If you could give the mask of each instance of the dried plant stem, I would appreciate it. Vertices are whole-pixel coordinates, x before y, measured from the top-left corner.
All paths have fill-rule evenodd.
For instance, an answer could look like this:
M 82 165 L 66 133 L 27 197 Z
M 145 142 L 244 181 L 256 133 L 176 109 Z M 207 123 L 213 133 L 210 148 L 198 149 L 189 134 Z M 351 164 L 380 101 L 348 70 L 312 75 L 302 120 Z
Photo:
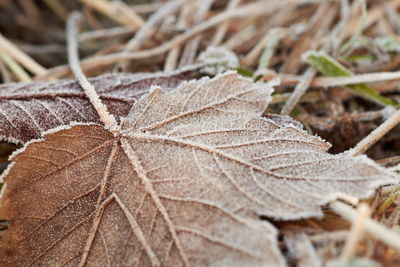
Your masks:
M 345 246 L 341 254 L 341 258 L 344 260 L 350 260 L 354 255 L 356 251 L 357 245 L 360 240 L 362 237 L 364 230 L 364 225 L 366 221 L 370 216 L 371 211 L 368 205 L 364 203 L 362 203 L 358 206 L 357 211 L 357 216 L 353 222 L 353 224 L 350 232 L 346 240 Z
M 135 10 L 136 13 L 141 14 L 147 14 L 152 13 L 158 10 L 163 4 L 162 2 L 150 2 L 148 3 L 138 4 L 130 5 L 130 8 L 134 10 Z
M 26 15 L 36 19 L 38 19 L 40 11 L 33 0 L 18 0 L 13 2 L 19 2 L 19 4 L 24 11 Z
M 396 80 L 400 79 L 400 71 L 395 72 L 386 72 L 374 73 L 360 74 L 352 76 L 346 77 L 322 77 L 315 80 L 311 85 L 318 86 L 326 87 L 333 86 L 340 86 L 352 84 L 366 83 L 377 82 L 392 80 Z
M 349 41 L 343 44 L 343 45 L 339 50 L 341 54 L 345 54 L 349 55 L 354 48 L 354 44 L 362 38 L 362 34 L 365 29 L 365 26 L 368 15 L 367 12 L 367 5 L 365 0 L 361 0 L 353 2 L 353 7 L 359 6 L 361 15 L 360 16 L 359 22 Z
M 126 26 L 130 26 L 136 29 L 141 27 L 144 23 L 143 19 L 138 15 L 137 15 L 133 9 L 126 9 L 130 11 L 129 14 L 125 11 L 121 11 L 121 6 L 112 2 L 101 0 L 81 0 L 82 2 L 91 7 L 102 13 L 115 21 L 121 24 Z
M 3 63 L 4 62 L 0 61 L 0 68 L 1 78 L 2 78 L 4 83 L 8 83 L 11 82 L 11 79 L 8 71 L 6 67 Z M 1 55 L 1 51 L 0 53 Z
M 122 52 L 111 54 L 105 56 L 95 57 L 81 61 L 81 65 L 83 69 L 89 69 L 103 66 L 115 63 L 119 61 L 128 60 L 149 58 L 150 57 L 162 54 L 167 52 L 172 48 L 186 41 L 200 33 L 221 23 L 230 19 L 252 16 L 256 17 L 274 12 L 277 8 L 292 4 L 300 4 L 317 2 L 315 0 L 285 0 L 287 1 L 271 2 L 259 1 L 251 4 L 240 6 L 242 8 L 226 11 L 194 27 L 190 30 L 157 47 L 146 50 L 131 52 Z M 50 70 L 44 75 L 40 75 L 37 79 L 45 79 L 49 76 L 55 76 L 59 77 L 67 74 L 69 70 L 68 66 L 60 66 Z
M 349 0 L 340 0 L 340 18 L 339 22 L 335 25 L 328 37 L 326 41 L 326 49 L 327 51 L 331 51 L 334 56 L 338 55 L 339 50 L 339 46 L 343 43 L 343 39 L 346 32 L 346 26 L 348 25 L 350 18 L 350 7 Z
M 400 234 L 388 228 L 384 225 L 370 218 L 365 218 L 364 229 L 375 238 L 385 243 L 400 252 Z M 349 206 L 339 201 L 335 201 L 330 204 L 331 208 L 338 214 L 345 219 L 353 223 L 356 221 L 358 216 L 355 210 Z
M 12 57 L 23 66 L 34 74 L 37 75 L 43 75 L 47 72 L 45 68 L 40 65 L 36 62 L 30 57 L 12 43 L 5 38 L 1 33 L 0 36 L 0 49 Z
M 176 11 L 182 4 L 183 0 L 175 0 L 166 3 L 153 14 L 150 17 L 139 31 L 131 40 L 129 40 L 123 50 L 124 52 L 133 51 L 139 49 L 142 44 L 147 38 L 151 36 L 157 24 L 161 22 L 167 16 Z
M 79 42 L 81 42 L 95 39 L 115 37 L 125 35 L 132 34 L 136 31 L 130 27 L 126 27 L 120 26 L 122 27 L 116 27 L 107 29 L 103 29 L 92 31 L 86 32 L 79 34 L 78 38 Z
M 250 19 L 245 21 L 242 24 L 242 28 L 234 34 L 229 37 L 222 45 L 223 47 L 228 49 L 233 50 L 240 47 L 245 43 L 251 40 L 257 36 L 258 30 L 254 27 L 253 23 L 255 23 Z
M 180 51 L 181 51 L 181 46 L 177 45 L 170 50 L 167 56 L 164 67 L 164 71 L 168 72 L 173 71 L 176 67 Z M 188 14 L 189 16 L 191 7 L 188 3 L 182 6 L 179 17 L 179 19 L 177 23 L 177 28 L 183 28 L 187 26 Z
M 301 97 L 302 97 L 309 87 L 313 79 L 316 74 L 316 69 L 313 67 L 309 67 L 306 71 L 292 93 L 289 98 L 286 102 L 281 112 L 282 115 L 288 115 L 299 101 Z
M 256 62 L 263 50 L 268 43 L 270 39 L 270 32 L 274 29 L 272 29 L 252 48 L 250 51 L 241 61 L 241 65 L 244 66 L 248 66 Z
M 288 231 L 283 234 L 285 243 L 288 250 L 289 254 L 293 256 L 299 260 L 297 267 L 321 267 L 322 265 L 321 260 L 310 240 L 308 235 L 304 232 L 296 231 Z
M 283 32 L 278 29 L 276 30 L 272 32 L 274 32 L 266 45 L 260 57 L 258 67 L 255 73 L 256 76 L 258 76 L 257 72 L 258 73 L 262 72 L 261 73 L 268 68 L 277 48 L 281 40 L 284 36 Z
M 132 25 L 135 24 L 138 26 L 135 28 L 141 28 L 144 24 L 145 23 L 141 16 L 136 13 L 134 9 L 129 8 L 129 6 L 124 2 L 120 0 L 114 0 L 113 3 L 116 7 L 117 11 L 119 11 L 128 19 L 126 20 L 132 23 Z
M 105 128 L 113 131 L 117 130 L 118 125 L 114 117 L 108 111 L 107 107 L 103 104 L 98 95 L 94 87 L 88 80 L 82 70 L 79 64 L 78 47 L 78 43 L 77 39 L 79 24 L 82 18 L 81 14 L 78 12 L 74 12 L 68 17 L 67 28 L 68 54 L 68 58 L 71 69 L 78 81 L 81 86 L 84 90 L 88 97 L 90 101 L 96 110 L 101 120 L 104 124 Z
M 384 7 L 384 11 L 387 18 L 390 23 L 397 33 L 400 29 L 400 19 L 396 10 L 391 4 L 387 2 L 383 2 Z
M 217 28 L 216 33 L 215 33 L 211 42 L 212 47 L 213 46 L 217 46 L 220 45 L 224 37 L 229 25 L 229 22 L 224 22 Z M 235 9 L 240 3 L 241 0 L 230 0 L 228 4 L 226 9 L 227 11 Z
M 367 150 L 378 141 L 393 128 L 399 124 L 400 122 L 400 110 L 398 110 L 390 117 L 378 127 L 375 129 L 367 136 L 357 144 L 354 148 L 350 150 L 350 153 L 355 156 L 363 153 Z
M 393 185 L 395 186 L 391 188 L 391 192 L 386 196 L 385 195 L 385 199 L 378 209 L 378 214 L 383 214 L 387 209 L 387 208 L 391 206 L 394 201 L 398 198 L 398 194 L 400 189 L 400 185 Z M 393 168 L 390 168 L 388 169 L 394 171 Z M 383 194 L 383 189 L 382 192 Z
M 288 115 L 293 109 L 299 101 L 300 99 L 306 92 L 310 86 L 317 72 L 317 70 L 313 67 L 309 67 L 306 71 L 297 85 L 294 90 L 293 93 L 285 104 L 281 112 L 282 115 Z M 311 21 L 320 21 L 321 25 L 316 31 L 314 35 L 315 41 L 310 45 L 310 49 L 315 49 L 318 45 L 320 39 L 327 33 L 330 26 L 335 16 L 335 12 L 329 12 L 326 14 L 331 8 L 330 3 L 325 3 L 320 6 L 314 15 Z
M 267 33 L 253 48 L 243 59 L 241 62 L 243 66 L 248 66 L 252 64 L 257 61 L 257 59 L 265 48 L 266 48 L 266 45 L 270 42 L 272 38 L 279 39 L 283 38 L 287 33 L 286 29 L 280 28 L 271 28 Z
M 122 53 L 129 53 L 129 51 L 134 51 L 140 49 L 142 45 L 155 31 L 156 26 L 169 15 L 177 10 L 182 5 L 183 1 L 181 0 L 175 0 L 166 3 L 154 13 L 152 14 L 143 26 L 134 36 L 134 37 L 129 40 L 123 49 Z M 128 58 L 125 58 L 116 66 L 121 69 L 126 70 Z
M 0 60 L 6 64 L 7 66 L 11 71 L 19 80 L 20 81 L 27 82 L 31 81 L 31 78 L 30 77 L 20 65 L 12 58 L 2 51 L 0 49 Z
M 341 230 L 337 231 L 329 232 L 324 232 L 320 234 L 313 235 L 309 237 L 311 242 L 316 243 L 322 243 L 328 241 L 338 242 L 346 240 L 347 236 L 348 236 L 349 232 L 348 230 Z
M 64 7 L 60 1 L 61 0 L 42 0 L 53 12 L 63 20 L 65 21 L 67 19 L 68 15 L 68 10 Z
M 377 5 L 377 6 L 369 10 L 367 16 L 366 21 L 364 25 L 363 24 L 364 28 L 367 28 L 384 17 L 384 11 L 381 7 L 381 5 Z M 359 18 L 355 16 L 349 24 L 345 29 L 346 31 L 344 37 L 343 35 L 343 39 L 345 39 L 353 35 L 354 32 L 359 24 Z M 398 0 L 390 0 L 392 1 L 387 1 L 387 3 L 391 4 L 393 9 L 396 10 L 400 5 L 400 1 Z
M 351 76 L 329 77 L 318 77 L 313 79 L 310 86 L 313 87 L 327 87 L 344 86 L 353 84 L 366 83 L 372 83 L 386 81 L 396 80 L 400 80 L 400 71 L 395 72 L 385 72 L 373 73 L 359 74 Z M 283 85 L 296 85 L 301 81 L 302 77 L 297 75 L 280 73 L 276 73 L 272 71 L 265 71 L 259 74 L 263 75 L 262 80 L 269 80 L 273 78 L 278 77 Z
M 176 67 L 179 54 L 180 50 L 180 46 L 176 46 L 169 52 L 167 57 L 165 61 L 164 70 L 165 72 L 169 72 L 174 70 Z
M 198 47 L 201 39 L 201 35 L 198 35 L 187 43 L 184 48 L 181 57 L 179 65 L 179 67 L 184 67 L 184 66 L 192 64 L 195 58 Z M 200 0 L 202 1 L 197 1 L 198 9 L 196 13 L 195 17 L 193 21 L 194 25 L 199 24 L 203 21 L 211 6 L 214 0 Z

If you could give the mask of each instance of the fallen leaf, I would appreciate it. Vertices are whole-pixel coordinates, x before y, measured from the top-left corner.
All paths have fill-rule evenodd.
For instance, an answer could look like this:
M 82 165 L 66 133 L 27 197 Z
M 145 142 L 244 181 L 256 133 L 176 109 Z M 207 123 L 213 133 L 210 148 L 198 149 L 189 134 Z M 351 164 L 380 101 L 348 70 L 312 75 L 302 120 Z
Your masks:
M 23 143 L 41 136 L 44 131 L 64 125 L 68 125 L 72 122 L 91 122 L 98 123 L 100 119 L 76 80 L 62 80 L 50 82 L 18 83 L 0 84 L 0 140 L 8 141 L 14 143 Z M 100 97 L 107 106 L 112 114 L 118 119 L 127 115 L 136 99 L 147 93 L 151 85 L 160 85 L 166 90 L 174 89 L 182 81 L 194 78 L 200 67 L 194 66 L 170 74 L 160 73 L 149 74 L 145 73 L 130 74 L 122 73 L 106 74 L 89 79 L 98 90 Z
M 7 265 L 74 265 L 177 266 L 280 266 L 285 264 L 277 245 L 276 231 L 268 222 L 259 220 L 260 214 L 284 220 L 310 216 L 321 216 L 320 206 L 338 196 L 340 192 L 360 197 L 367 196 L 377 186 L 398 181 L 397 177 L 364 157 L 353 157 L 345 155 L 331 155 L 325 152 L 329 146 L 319 138 L 308 134 L 285 117 L 280 120 L 260 117 L 270 100 L 271 89 L 264 84 L 254 83 L 235 74 L 229 73 L 215 78 L 181 83 L 177 90 L 164 93 L 157 87 L 135 104 L 127 118 L 122 120 L 120 130 L 112 133 L 100 125 L 76 125 L 69 129 L 60 129 L 47 133 L 43 139 L 31 143 L 13 157 L 13 162 L 5 174 L 5 186 L 0 203 L 0 219 L 12 221 L 10 227 L 2 233 L 0 244 L 0 260 Z

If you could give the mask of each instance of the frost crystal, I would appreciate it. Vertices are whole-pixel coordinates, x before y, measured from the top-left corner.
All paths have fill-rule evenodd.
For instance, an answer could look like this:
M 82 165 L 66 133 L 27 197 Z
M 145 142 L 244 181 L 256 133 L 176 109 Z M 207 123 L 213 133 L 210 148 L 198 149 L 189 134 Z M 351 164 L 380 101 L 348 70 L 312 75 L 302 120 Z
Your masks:
M 209 46 L 206 50 L 200 54 L 199 59 L 200 62 L 206 65 L 202 70 L 204 72 L 208 74 L 213 75 L 224 72 L 225 70 L 237 68 L 239 65 L 239 61 L 235 53 L 223 47 L 219 47 Z

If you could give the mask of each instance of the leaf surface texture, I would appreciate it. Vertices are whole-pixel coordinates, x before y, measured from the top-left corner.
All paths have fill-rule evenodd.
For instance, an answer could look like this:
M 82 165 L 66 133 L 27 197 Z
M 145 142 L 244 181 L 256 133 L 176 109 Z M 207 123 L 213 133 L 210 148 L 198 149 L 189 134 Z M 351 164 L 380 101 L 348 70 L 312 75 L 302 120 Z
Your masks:
M 0 204 L 0 218 L 12 221 L 0 240 L 0 258 L 5 264 L 20 265 L 68 265 L 179 266 L 285 266 L 277 244 L 276 231 L 272 225 L 259 219 L 261 215 L 281 219 L 294 219 L 312 216 L 321 216 L 320 206 L 344 193 L 364 198 L 377 186 L 397 181 L 397 177 L 366 158 L 326 154 L 329 145 L 319 138 L 308 134 L 286 117 L 269 116 L 260 118 L 270 99 L 272 89 L 264 84 L 254 83 L 235 74 L 229 73 L 212 78 L 182 83 L 177 89 L 166 93 L 157 88 L 134 104 L 128 116 L 121 120 L 119 132 L 111 133 L 99 125 L 77 125 L 48 133 L 40 140 L 29 144 L 13 158 L 13 163 L 6 173 L 5 185 Z
M 61 80 L 50 82 L 18 83 L 0 84 L 0 140 L 16 143 L 23 143 L 41 136 L 45 131 L 74 122 L 88 122 L 99 123 L 99 117 L 76 80 Z M 162 86 L 166 90 L 174 89 L 182 81 L 195 77 L 197 70 L 194 66 L 185 70 L 169 74 L 161 73 L 149 74 L 143 73 L 133 74 L 123 73 L 107 74 L 90 78 L 102 100 L 108 107 L 111 113 L 118 119 L 128 114 L 134 102 L 149 90 L 152 85 Z

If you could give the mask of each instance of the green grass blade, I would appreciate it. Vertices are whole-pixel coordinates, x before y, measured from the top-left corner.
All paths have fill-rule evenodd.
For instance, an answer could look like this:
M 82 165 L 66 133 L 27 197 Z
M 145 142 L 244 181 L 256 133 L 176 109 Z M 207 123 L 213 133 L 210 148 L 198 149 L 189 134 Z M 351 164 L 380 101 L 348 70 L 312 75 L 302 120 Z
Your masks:
M 328 55 L 323 52 L 309 51 L 303 55 L 303 59 L 309 64 L 313 66 L 319 70 L 323 74 L 327 76 L 333 77 L 348 76 L 353 76 L 354 74 L 344 66 Z M 385 106 L 397 106 L 398 104 L 393 100 L 385 97 L 381 95 L 377 91 L 363 83 L 358 84 L 353 84 L 345 86 L 347 88 L 358 95 L 364 98 L 372 101 L 378 104 Z

